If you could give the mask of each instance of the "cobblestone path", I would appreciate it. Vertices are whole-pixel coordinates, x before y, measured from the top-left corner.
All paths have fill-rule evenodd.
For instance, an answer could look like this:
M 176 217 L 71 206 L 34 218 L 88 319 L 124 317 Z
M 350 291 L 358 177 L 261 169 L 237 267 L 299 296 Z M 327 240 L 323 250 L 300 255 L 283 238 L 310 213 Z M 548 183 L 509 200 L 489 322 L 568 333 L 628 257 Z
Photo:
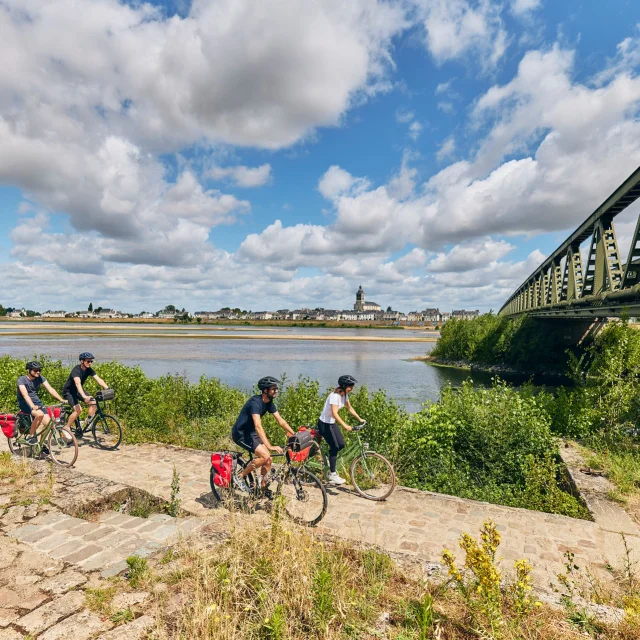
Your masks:
M 409 554 L 427 562 L 438 562 L 444 545 L 456 552 L 460 534 L 465 531 L 475 536 L 484 520 L 491 519 L 496 523 L 502 537 L 500 555 L 509 563 L 516 558 L 527 557 L 534 567 L 534 579 L 539 589 L 546 589 L 564 567 L 565 552 L 574 552 L 577 565 L 589 565 L 606 576 L 605 565 L 621 566 L 624 550 L 616 519 L 603 516 L 597 523 L 521 509 L 500 506 L 399 487 L 387 502 L 377 503 L 365 500 L 348 490 L 329 488 L 329 509 L 317 530 L 352 540 L 377 545 L 391 552 Z M 220 517 L 220 510 L 212 508 L 208 478 L 211 457 L 206 452 L 148 444 L 123 446 L 116 452 L 105 452 L 86 444 L 82 447 L 76 466 L 81 472 L 137 487 L 168 500 L 174 464 L 180 475 L 183 507 L 195 515 L 211 518 Z M 624 529 L 628 542 L 640 560 L 640 531 L 633 525 Z

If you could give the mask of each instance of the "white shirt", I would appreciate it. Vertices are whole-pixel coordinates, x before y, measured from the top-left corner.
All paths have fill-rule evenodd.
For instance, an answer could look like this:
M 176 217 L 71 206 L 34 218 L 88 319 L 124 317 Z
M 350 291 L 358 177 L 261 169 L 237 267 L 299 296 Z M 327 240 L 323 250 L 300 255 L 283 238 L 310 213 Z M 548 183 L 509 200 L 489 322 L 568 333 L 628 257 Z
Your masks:
M 321 415 L 320 420 L 326 423 L 332 424 L 336 422 L 336 421 L 332 413 L 331 405 L 337 405 L 338 411 L 343 408 L 348 400 L 348 396 L 333 392 L 328 397 L 326 401 Z

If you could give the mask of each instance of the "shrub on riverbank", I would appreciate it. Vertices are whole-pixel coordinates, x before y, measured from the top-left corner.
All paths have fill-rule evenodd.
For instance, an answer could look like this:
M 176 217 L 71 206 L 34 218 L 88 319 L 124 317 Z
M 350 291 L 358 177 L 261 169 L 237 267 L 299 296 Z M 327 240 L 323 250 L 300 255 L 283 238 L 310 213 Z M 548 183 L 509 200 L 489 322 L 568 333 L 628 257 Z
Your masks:
M 468 498 L 580 517 L 589 517 L 586 509 L 573 497 L 559 488 L 557 478 L 559 470 L 557 465 L 558 443 L 551 430 L 551 417 L 548 411 L 550 397 L 545 393 L 534 394 L 531 389 L 516 390 L 499 381 L 490 389 L 474 389 L 471 382 L 467 380 L 460 389 L 445 388 L 439 402 L 428 406 L 411 420 L 402 443 L 404 464 L 402 470 L 403 480 L 411 486 Z
M 513 319 L 488 313 L 470 320 L 452 319 L 443 325 L 439 340 L 430 355 L 443 362 L 465 363 L 470 365 L 503 367 L 527 373 L 565 373 L 568 361 L 566 340 L 562 326 L 556 322 L 524 316 Z

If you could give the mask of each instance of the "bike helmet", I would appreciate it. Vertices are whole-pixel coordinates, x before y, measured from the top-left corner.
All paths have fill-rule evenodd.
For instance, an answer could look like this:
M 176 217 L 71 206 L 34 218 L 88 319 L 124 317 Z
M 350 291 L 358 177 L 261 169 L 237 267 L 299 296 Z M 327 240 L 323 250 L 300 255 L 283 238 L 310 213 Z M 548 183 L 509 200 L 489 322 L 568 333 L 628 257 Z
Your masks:
M 341 375 L 338 380 L 338 386 L 343 390 L 349 387 L 353 387 L 358 382 L 353 376 L 349 375 Z
M 260 391 L 264 391 L 269 388 L 275 386 L 280 388 L 281 381 L 274 377 L 270 376 L 267 376 L 262 378 L 258 381 L 257 385 Z
M 95 359 L 93 354 L 89 352 L 84 352 L 79 355 L 79 359 L 80 361 L 87 360 L 93 360 Z
M 35 370 L 41 371 L 42 369 L 42 365 L 40 362 L 36 361 L 31 361 L 26 363 L 26 371 Z

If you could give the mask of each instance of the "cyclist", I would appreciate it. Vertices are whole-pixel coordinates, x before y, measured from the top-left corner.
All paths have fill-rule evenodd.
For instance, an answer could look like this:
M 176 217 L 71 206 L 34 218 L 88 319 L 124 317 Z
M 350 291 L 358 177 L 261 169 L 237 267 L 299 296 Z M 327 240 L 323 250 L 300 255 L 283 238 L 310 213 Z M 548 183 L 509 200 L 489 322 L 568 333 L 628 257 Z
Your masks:
M 318 430 L 329 446 L 329 457 L 330 471 L 328 479 L 330 485 L 342 485 L 347 481 L 339 476 L 336 470 L 337 456 L 339 451 L 346 446 L 340 425 L 348 431 L 354 429 L 343 421 L 338 412 L 346 406 L 348 410 L 359 422 L 364 422 L 350 404 L 349 395 L 358 381 L 352 376 L 348 375 L 341 375 L 338 380 L 338 385 L 325 401 L 324 407 L 317 424 Z
M 108 389 L 108 385 L 98 376 L 91 366 L 95 359 L 92 353 L 88 352 L 84 352 L 79 355 L 80 363 L 73 368 L 68 378 L 63 387 L 62 391 L 66 401 L 74 408 L 69 416 L 67 422 L 67 427 L 70 431 L 77 417 L 78 419 L 82 411 L 80 404 L 80 397 L 89 407 L 88 413 L 90 418 L 97 412 L 97 405 L 93 397 L 89 396 L 83 389 L 83 385 L 88 377 L 93 377 L 98 384 L 104 389 Z M 82 427 L 78 427 L 75 431 L 77 437 L 81 438 L 83 435 Z
M 240 490 L 247 491 L 247 482 L 245 478 L 256 469 L 261 468 L 261 489 L 266 493 L 267 476 L 272 466 L 271 450 L 278 453 L 284 452 L 281 447 L 271 445 L 264 430 L 261 419 L 267 412 L 272 414 L 276 421 L 290 436 L 294 435 L 294 431 L 280 415 L 275 404 L 274 400 L 279 391 L 280 381 L 272 376 L 267 376 L 260 379 L 257 386 L 261 393 L 253 396 L 245 403 L 232 429 L 232 438 L 235 443 L 255 456 L 242 472 Z
M 42 423 L 46 427 L 50 421 L 50 417 L 38 395 L 39 388 L 43 385 L 47 392 L 62 403 L 66 402 L 41 374 L 42 366 L 40 362 L 36 361 L 31 361 L 26 364 L 27 374 L 19 377 L 17 381 L 17 400 L 20 411 L 31 416 L 32 420 L 29 435 L 27 439 L 28 443 L 32 446 L 37 444 L 37 440 L 36 431 Z

